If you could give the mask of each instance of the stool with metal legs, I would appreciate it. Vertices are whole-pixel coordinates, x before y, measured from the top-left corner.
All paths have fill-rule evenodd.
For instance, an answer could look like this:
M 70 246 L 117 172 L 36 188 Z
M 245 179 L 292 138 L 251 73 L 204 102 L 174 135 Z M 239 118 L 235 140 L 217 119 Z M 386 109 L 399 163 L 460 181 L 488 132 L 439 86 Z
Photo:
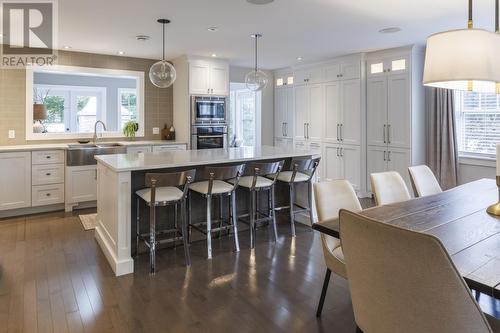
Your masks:
M 195 223 L 191 222 L 191 214 L 189 214 L 189 226 L 207 235 L 207 255 L 208 259 L 212 259 L 212 232 L 223 231 L 221 230 L 233 229 L 236 251 L 239 252 L 239 247 L 237 223 L 236 210 L 236 190 L 241 175 L 244 169 L 244 164 L 221 167 L 205 167 L 197 178 L 206 180 L 191 183 L 189 187 L 190 191 L 189 198 L 189 207 L 191 207 L 192 194 L 197 193 L 206 199 L 206 221 Z M 214 221 L 212 218 L 212 200 L 215 196 L 220 200 L 226 196 L 230 199 L 229 202 L 231 214 L 229 221 L 222 220 L 222 213 L 218 220 Z M 236 179 L 233 184 L 226 182 L 230 179 Z M 211 224 L 217 223 L 215 229 Z M 204 231 L 202 225 L 206 227 Z M 222 223 L 226 222 L 226 226 Z
M 138 253 L 139 240 L 142 239 L 149 248 L 150 256 L 150 272 L 155 274 L 156 264 L 156 246 L 161 243 L 174 242 L 182 238 L 185 255 L 186 265 L 190 266 L 190 258 L 187 237 L 186 202 L 189 185 L 194 178 L 196 171 L 194 169 L 181 172 L 171 173 L 146 173 L 145 178 L 145 184 L 146 188 L 136 191 L 137 201 L 136 232 L 136 256 Z M 161 206 L 171 206 L 175 206 L 175 225 L 173 229 L 156 230 L 156 207 Z M 141 234 L 140 229 L 140 210 L 139 210 L 141 199 L 150 207 L 149 226 L 149 233 L 145 233 Z M 181 205 L 181 229 L 179 230 L 177 222 L 177 205 Z M 174 236 L 169 238 L 160 237 L 167 234 Z
M 278 161 L 274 162 L 254 162 L 247 165 L 245 175 L 239 179 L 239 187 L 249 190 L 249 213 L 244 215 L 240 215 L 239 218 L 248 217 L 249 219 L 248 223 L 250 227 L 250 240 L 251 248 L 255 248 L 256 232 L 256 227 L 258 223 L 266 221 L 271 221 L 275 240 L 276 242 L 278 237 L 274 208 L 275 206 L 275 200 L 274 185 L 284 163 L 284 161 Z M 258 206 L 258 195 L 264 191 L 267 191 L 268 195 L 268 209 L 267 214 L 261 211 Z M 266 178 L 267 175 L 272 175 L 272 178 Z M 228 182 L 232 182 L 235 180 L 231 180 Z
M 287 209 L 289 210 L 292 236 L 295 237 L 295 214 L 302 212 L 308 212 L 311 223 L 313 223 L 312 192 L 312 188 L 313 178 L 320 161 L 320 157 L 307 159 L 292 159 L 288 170 L 280 172 L 276 181 L 288 184 L 289 188 L 290 206 L 276 207 L 275 211 Z M 302 207 L 295 203 L 295 193 L 296 185 L 301 184 L 307 184 L 308 188 L 308 207 Z M 301 209 L 294 209 L 294 205 Z

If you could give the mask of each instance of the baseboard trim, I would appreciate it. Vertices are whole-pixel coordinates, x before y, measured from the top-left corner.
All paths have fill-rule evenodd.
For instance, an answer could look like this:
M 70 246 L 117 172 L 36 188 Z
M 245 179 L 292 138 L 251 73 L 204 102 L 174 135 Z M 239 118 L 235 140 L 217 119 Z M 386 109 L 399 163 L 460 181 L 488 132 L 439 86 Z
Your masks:
M 43 206 L 29 207 L 15 209 L 3 211 L 0 211 L 0 218 L 6 218 L 30 215 L 42 213 L 46 213 L 56 211 L 60 211 L 65 209 L 64 203 L 56 204 Z
M 109 243 L 106 236 L 98 223 L 95 229 L 95 237 L 110 265 L 112 269 L 116 276 L 119 276 L 134 273 L 134 262 L 132 258 L 127 259 L 123 260 L 118 260 L 114 252 L 113 253 L 113 248 Z

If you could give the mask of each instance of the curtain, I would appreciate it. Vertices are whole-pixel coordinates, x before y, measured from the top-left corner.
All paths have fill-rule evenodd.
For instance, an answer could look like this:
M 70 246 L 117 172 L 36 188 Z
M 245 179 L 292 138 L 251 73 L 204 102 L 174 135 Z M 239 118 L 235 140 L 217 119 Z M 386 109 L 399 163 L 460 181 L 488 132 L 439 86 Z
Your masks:
M 455 112 L 453 91 L 439 88 L 427 88 L 427 109 L 428 120 L 427 161 L 428 165 L 434 173 L 438 181 L 443 189 L 448 189 L 456 186 L 458 182 L 458 148 L 456 130 Z

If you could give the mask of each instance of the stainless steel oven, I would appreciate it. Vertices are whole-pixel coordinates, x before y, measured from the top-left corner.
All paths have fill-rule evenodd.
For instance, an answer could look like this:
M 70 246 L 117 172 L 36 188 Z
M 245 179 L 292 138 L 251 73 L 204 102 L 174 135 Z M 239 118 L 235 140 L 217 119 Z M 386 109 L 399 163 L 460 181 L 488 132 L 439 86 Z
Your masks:
M 226 97 L 208 96 L 191 96 L 192 122 L 193 125 L 200 124 L 226 124 Z
M 192 136 L 191 149 L 202 149 L 227 148 L 227 128 L 226 124 L 221 126 L 193 126 L 192 131 Z

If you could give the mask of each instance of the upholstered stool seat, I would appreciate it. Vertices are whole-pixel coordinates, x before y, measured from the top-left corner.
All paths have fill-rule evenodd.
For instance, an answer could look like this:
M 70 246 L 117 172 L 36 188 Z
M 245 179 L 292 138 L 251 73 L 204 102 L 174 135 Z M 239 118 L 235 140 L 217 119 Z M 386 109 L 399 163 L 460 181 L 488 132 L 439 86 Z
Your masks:
M 214 180 L 213 182 L 211 194 L 221 194 L 225 193 L 232 192 L 234 188 L 234 185 L 224 181 L 220 180 Z M 209 181 L 202 181 L 190 184 L 189 189 L 198 193 L 203 194 L 208 194 L 209 192 Z
M 157 187 L 156 190 L 155 199 L 155 203 L 159 203 L 173 201 L 181 200 L 184 194 L 181 190 L 176 187 Z M 141 198 L 147 203 L 150 204 L 151 202 L 151 188 L 146 188 L 136 191 L 136 194 Z
M 274 184 L 273 180 L 266 178 L 267 177 L 258 176 L 256 182 L 255 187 L 258 188 L 269 187 L 273 185 Z M 241 177 L 239 182 L 238 184 L 240 187 L 251 188 L 253 183 L 253 176 L 245 176 Z M 236 180 L 232 179 L 227 182 L 234 184 Z
M 290 183 L 293 173 L 293 171 L 282 171 L 284 172 L 280 172 L 277 179 L 280 181 Z M 294 182 L 307 182 L 310 177 L 310 176 L 301 172 L 297 172 L 294 179 Z

